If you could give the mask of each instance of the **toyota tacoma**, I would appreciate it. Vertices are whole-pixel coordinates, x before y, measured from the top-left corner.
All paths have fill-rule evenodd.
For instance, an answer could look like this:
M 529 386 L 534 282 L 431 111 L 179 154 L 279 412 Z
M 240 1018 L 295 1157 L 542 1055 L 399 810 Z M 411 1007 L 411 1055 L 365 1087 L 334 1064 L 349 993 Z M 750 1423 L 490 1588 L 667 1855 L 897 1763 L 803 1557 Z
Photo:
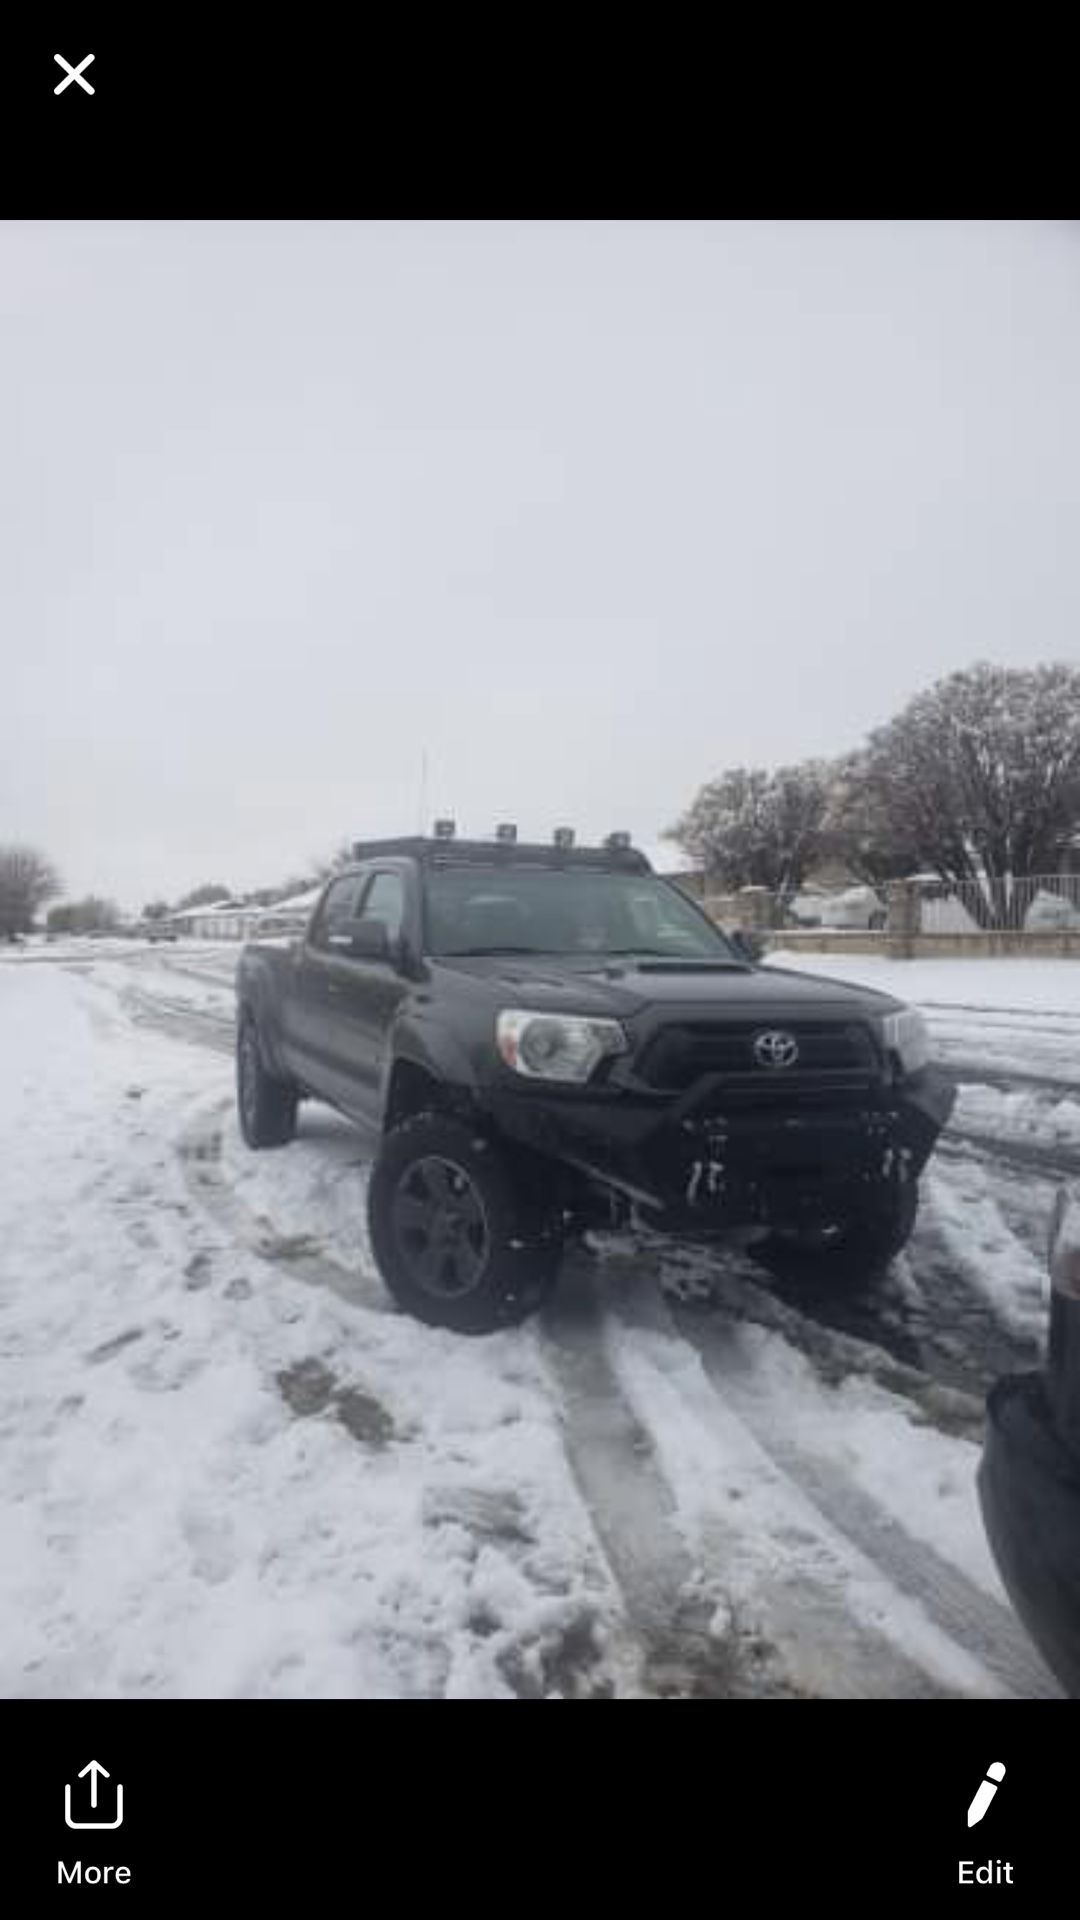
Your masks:
M 401 1306 L 430 1323 L 478 1333 L 521 1320 L 553 1286 L 565 1245 L 589 1229 L 647 1225 L 666 1235 L 737 1239 L 770 1271 L 858 1285 L 874 1277 L 904 1245 L 915 1221 L 918 1179 L 953 1105 L 954 1089 L 931 1060 L 922 1016 L 884 993 L 755 963 L 677 886 L 658 877 L 624 834 L 587 849 L 561 828 L 550 845 L 522 845 L 508 825 L 491 841 L 462 841 L 442 822 L 434 836 L 356 844 L 353 863 L 327 881 L 303 934 L 288 946 L 256 941 L 244 947 L 237 970 L 237 1089 L 240 1130 L 250 1148 L 278 1147 L 293 1138 L 301 1099 L 328 1101 L 373 1137 L 367 1216 L 373 1252 L 387 1286 Z

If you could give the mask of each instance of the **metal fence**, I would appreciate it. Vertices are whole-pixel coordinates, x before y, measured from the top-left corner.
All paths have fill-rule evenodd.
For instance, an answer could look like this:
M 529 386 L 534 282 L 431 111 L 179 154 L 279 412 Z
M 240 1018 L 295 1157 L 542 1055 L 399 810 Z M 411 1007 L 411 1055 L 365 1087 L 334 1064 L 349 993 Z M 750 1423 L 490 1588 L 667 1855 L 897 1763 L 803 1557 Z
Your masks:
M 746 888 L 732 894 L 706 893 L 705 908 L 722 927 L 750 927 L 772 933 L 797 932 L 877 934 L 896 937 L 977 934 L 1080 934 L 1080 876 L 1080 872 L 991 879 L 984 877 L 956 884 L 923 875 L 873 888 L 856 883 L 837 889 L 813 888 L 795 895 L 776 896 L 763 888 Z
M 993 932 L 998 931 L 1041 933 L 1080 931 L 1080 873 L 981 879 L 956 884 L 926 880 L 918 880 L 918 930 L 924 934 Z

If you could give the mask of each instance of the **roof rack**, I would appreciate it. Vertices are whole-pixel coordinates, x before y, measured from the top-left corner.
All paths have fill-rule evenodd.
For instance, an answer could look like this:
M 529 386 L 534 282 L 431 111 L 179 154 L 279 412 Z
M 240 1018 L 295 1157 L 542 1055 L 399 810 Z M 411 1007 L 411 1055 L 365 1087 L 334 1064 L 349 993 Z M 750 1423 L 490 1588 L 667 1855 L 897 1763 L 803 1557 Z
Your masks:
M 410 836 L 381 840 L 353 842 L 352 857 L 356 863 L 384 857 L 402 857 L 414 859 L 425 866 L 520 865 L 587 868 L 635 873 L 651 873 L 651 865 L 644 853 L 628 845 L 609 845 L 593 848 L 555 843 L 527 843 L 505 839 L 483 841 L 441 837 Z

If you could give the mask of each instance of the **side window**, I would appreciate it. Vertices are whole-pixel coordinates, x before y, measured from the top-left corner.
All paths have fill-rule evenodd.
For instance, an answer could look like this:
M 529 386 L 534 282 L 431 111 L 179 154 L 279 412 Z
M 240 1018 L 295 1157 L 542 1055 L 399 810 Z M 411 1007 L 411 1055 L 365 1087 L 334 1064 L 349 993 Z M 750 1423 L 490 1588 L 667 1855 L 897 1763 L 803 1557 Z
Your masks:
M 383 872 L 376 875 L 364 897 L 361 914 L 362 919 L 381 919 L 387 926 L 389 936 L 392 942 L 400 936 L 405 908 L 405 895 L 404 882 L 399 874 Z
M 345 922 L 355 916 L 364 876 L 346 876 L 331 886 L 324 900 L 312 937 L 312 943 L 318 948 L 324 949 L 328 946 L 329 936 Z

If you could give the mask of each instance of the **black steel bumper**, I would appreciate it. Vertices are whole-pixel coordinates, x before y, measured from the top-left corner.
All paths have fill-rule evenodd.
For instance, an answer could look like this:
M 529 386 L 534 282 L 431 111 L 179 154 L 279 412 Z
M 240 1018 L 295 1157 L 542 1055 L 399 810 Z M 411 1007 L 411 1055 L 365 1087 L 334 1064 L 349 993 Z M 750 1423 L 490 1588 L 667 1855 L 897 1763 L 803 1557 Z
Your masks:
M 499 1089 L 490 1101 L 494 1118 L 505 1138 L 560 1161 L 655 1211 L 658 1223 L 673 1230 L 714 1230 L 758 1224 L 811 1224 L 863 1206 L 871 1209 L 883 1183 L 918 1177 L 955 1102 L 954 1085 L 939 1069 L 929 1068 L 899 1084 L 845 1085 L 805 1082 L 784 1102 L 712 1075 L 681 1096 L 591 1090 Z

